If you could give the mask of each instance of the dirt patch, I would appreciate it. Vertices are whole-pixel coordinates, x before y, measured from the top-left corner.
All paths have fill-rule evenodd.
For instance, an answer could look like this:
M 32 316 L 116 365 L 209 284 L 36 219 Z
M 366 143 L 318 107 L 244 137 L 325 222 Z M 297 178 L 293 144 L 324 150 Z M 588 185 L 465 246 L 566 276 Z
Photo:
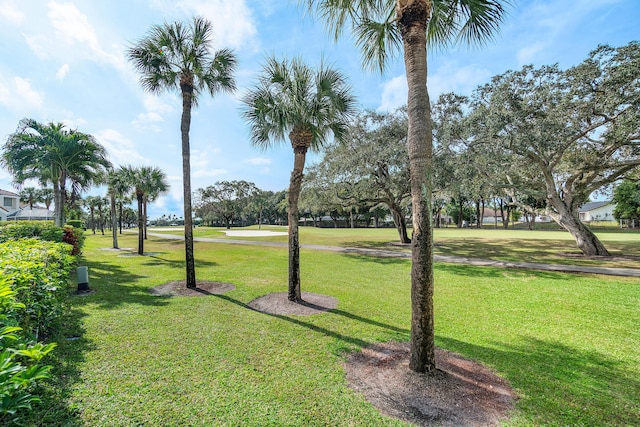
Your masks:
M 436 350 L 436 372 L 431 375 L 418 374 L 409 370 L 409 343 L 388 342 L 373 345 L 349 356 L 345 364 L 347 379 L 350 387 L 364 395 L 382 414 L 421 426 L 449 426 L 464 427 L 497 426 L 507 417 L 517 397 L 507 381 L 499 377 L 486 367 L 456 354 L 439 349 Z
M 199 297 L 213 295 L 219 295 L 232 290 L 235 289 L 235 285 L 229 283 L 209 281 L 196 281 L 196 288 L 186 288 L 186 281 L 173 281 L 168 283 L 154 287 L 150 291 L 153 295 L 160 296 L 180 296 Z
M 271 314 L 284 315 L 296 315 L 307 316 L 322 313 L 337 308 L 338 300 L 332 297 L 324 295 L 306 292 L 302 292 L 303 303 L 299 303 L 288 301 L 286 292 L 268 294 L 253 300 L 247 304 L 251 308 L 258 311 Z

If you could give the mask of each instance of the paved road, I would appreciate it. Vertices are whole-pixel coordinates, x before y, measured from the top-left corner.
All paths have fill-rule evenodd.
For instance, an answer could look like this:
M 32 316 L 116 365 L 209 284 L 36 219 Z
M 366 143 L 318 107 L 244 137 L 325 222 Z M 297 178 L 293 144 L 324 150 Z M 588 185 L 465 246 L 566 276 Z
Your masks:
M 554 264 L 545 264 L 526 262 L 519 262 L 501 261 L 473 258 L 435 255 L 434 260 L 438 262 L 507 268 L 515 268 L 548 271 L 582 273 L 634 277 L 640 277 L 640 269 L 581 266 Z M 407 251 L 392 251 L 376 249 L 356 248 L 302 244 L 301 248 L 306 249 L 384 257 L 410 258 L 411 254 Z M 232 244 L 280 247 L 288 247 L 287 242 L 269 242 L 265 241 L 206 238 L 199 237 L 193 239 L 197 241 Z M 149 235 L 161 238 L 176 240 L 184 240 L 184 236 L 177 235 L 148 232 Z

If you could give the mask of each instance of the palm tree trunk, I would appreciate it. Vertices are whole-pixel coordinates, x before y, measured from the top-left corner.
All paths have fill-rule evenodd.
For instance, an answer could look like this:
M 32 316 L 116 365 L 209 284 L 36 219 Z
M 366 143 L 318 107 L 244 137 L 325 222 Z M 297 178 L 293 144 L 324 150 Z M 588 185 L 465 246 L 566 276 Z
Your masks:
M 111 226 L 113 245 L 113 249 L 118 249 L 117 228 L 117 213 L 116 200 L 115 196 L 112 192 L 110 195 L 110 202 Z
M 143 212 L 143 195 L 144 194 L 137 192 L 136 197 L 137 195 L 138 224 L 138 254 L 142 256 L 144 253 L 144 247 L 143 224 L 144 219 Z
M 294 146 L 294 166 L 291 174 L 289 190 L 288 210 L 289 232 L 289 268 L 288 291 L 288 300 L 298 302 L 302 301 L 301 295 L 300 276 L 299 239 L 299 230 L 298 232 L 299 216 L 298 203 L 303 177 L 303 173 L 306 157 L 307 148 L 303 146 Z
M 196 288 L 196 282 L 193 236 L 191 193 L 190 168 L 190 145 L 189 136 L 191 117 L 191 110 L 193 95 L 193 82 L 188 80 L 190 76 L 182 75 L 180 83 L 183 101 L 183 105 L 181 121 L 182 154 L 183 162 L 183 184 L 184 206 L 184 223 L 185 245 L 186 271 L 186 288 Z
M 433 243 L 431 211 L 432 137 L 429 100 L 427 85 L 426 28 L 432 4 L 427 0 L 397 0 L 397 15 L 403 41 L 405 66 L 408 86 L 408 135 L 407 140 L 409 155 L 413 221 L 411 284 L 412 317 L 411 322 L 411 352 L 409 368 L 417 372 L 431 372 L 435 370 L 435 355 L 433 305 Z
M 143 220 L 144 228 L 144 239 L 146 240 L 148 239 L 147 234 L 147 205 L 148 201 L 146 196 L 144 199 L 143 209 L 144 221 Z

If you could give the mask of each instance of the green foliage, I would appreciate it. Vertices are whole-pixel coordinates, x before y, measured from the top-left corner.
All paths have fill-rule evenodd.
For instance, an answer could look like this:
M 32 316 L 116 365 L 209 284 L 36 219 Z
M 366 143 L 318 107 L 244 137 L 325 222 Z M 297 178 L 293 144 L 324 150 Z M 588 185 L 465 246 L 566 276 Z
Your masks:
M 62 243 L 47 242 L 34 239 L 22 239 L 0 243 L 0 277 L 6 279 L 15 293 L 16 301 L 24 305 L 24 309 L 16 313 L 16 319 L 26 335 L 36 339 L 49 331 L 53 323 L 63 313 L 63 305 L 69 274 L 76 259 L 70 255 L 71 247 Z
M 66 224 L 75 228 L 83 228 L 83 221 L 81 220 L 68 220 Z
M 614 218 L 618 219 L 633 219 L 640 222 L 640 181 L 636 182 L 632 181 L 624 181 L 615 188 L 613 196 L 613 201 L 616 205 L 613 214 Z
M 51 221 L 20 221 L 18 222 L 8 222 L 0 225 L 0 242 L 4 242 L 8 240 L 14 240 L 24 238 L 37 238 L 48 241 L 58 242 L 62 242 L 63 238 L 63 232 L 62 228 L 55 226 Z
M 41 343 L 33 343 L 24 334 L 24 330 L 19 326 L 19 314 L 26 306 L 16 300 L 16 294 L 9 285 L 8 280 L 0 275 L 0 423 L 12 423 L 17 421 L 19 416 L 18 411 L 22 409 L 31 409 L 31 404 L 41 399 L 31 394 L 38 381 L 49 377 L 50 366 L 43 366 L 39 364 L 40 360 L 55 348 L 55 342 L 45 345 Z
M 73 245 L 72 255 L 80 255 L 84 241 L 84 236 L 81 227 L 76 227 L 68 226 L 64 228 L 58 227 L 49 221 L 20 221 L 18 222 L 8 222 L 0 225 L 0 242 L 5 242 L 9 240 L 14 240 L 26 238 L 37 238 L 41 240 L 53 242 L 63 242 Z M 82 223 L 81 221 L 69 221 L 71 222 Z

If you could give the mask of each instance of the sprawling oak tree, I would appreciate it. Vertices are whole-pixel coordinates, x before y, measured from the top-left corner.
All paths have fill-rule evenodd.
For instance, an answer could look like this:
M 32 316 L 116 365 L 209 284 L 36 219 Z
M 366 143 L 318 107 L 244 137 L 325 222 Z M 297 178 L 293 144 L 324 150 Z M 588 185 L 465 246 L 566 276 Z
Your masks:
M 490 83 L 478 89 L 474 95 L 472 120 L 469 125 L 471 145 L 483 144 L 495 153 L 495 159 L 510 159 L 501 168 L 501 179 L 516 203 L 523 209 L 530 208 L 522 196 L 545 201 L 548 214 L 561 226 L 571 233 L 580 249 L 587 255 L 609 255 L 608 251 L 592 231 L 579 220 L 578 208 L 588 200 L 590 195 L 624 177 L 640 166 L 640 43 L 634 42 L 619 48 L 601 46 L 592 52 L 583 63 L 562 71 L 557 65 L 538 68 L 529 66 L 494 77 Z

